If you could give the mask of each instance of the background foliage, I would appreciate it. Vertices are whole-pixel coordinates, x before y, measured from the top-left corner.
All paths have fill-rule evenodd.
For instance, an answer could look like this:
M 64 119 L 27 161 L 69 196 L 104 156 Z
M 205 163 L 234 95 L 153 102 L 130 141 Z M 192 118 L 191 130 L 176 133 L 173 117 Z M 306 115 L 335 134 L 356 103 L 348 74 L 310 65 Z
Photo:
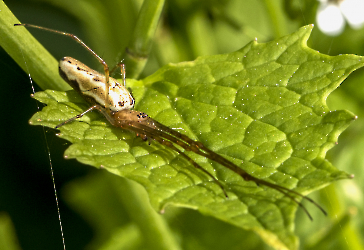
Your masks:
M 315 22 L 314 17 L 316 1 L 285 1 L 286 5 L 279 1 L 230 1 L 168 1 L 163 14 L 163 18 L 155 40 L 151 57 L 142 76 L 148 75 L 166 63 L 193 60 L 196 56 L 230 52 L 240 48 L 257 36 L 259 42 L 268 41 L 295 31 L 298 27 Z M 8 212 L 15 225 L 22 249 L 62 249 L 53 192 L 49 175 L 49 166 L 42 129 L 28 126 L 27 121 L 37 106 L 29 97 L 30 92 L 29 78 L 2 52 L 1 65 L 1 76 L 13 84 L 4 86 L 2 100 L 4 122 L 1 130 L 4 135 L 2 158 L 7 171 L 0 175 L 2 185 L 0 209 Z M 349 249 L 363 249 L 359 237 L 363 232 L 363 218 L 362 175 L 360 169 L 363 165 L 363 141 L 361 113 L 362 79 L 364 74 L 359 70 L 353 74 L 328 99 L 329 109 L 349 109 L 360 117 L 339 139 L 339 145 L 329 152 L 329 158 L 337 168 L 355 174 L 355 179 L 336 183 L 312 196 L 328 210 L 330 217 L 326 218 L 312 210 L 315 220 L 312 224 L 299 210 L 296 225 L 303 249 L 317 247 Z M 115 212 L 120 215 L 120 203 L 126 203 L 112 195 L 112 181 L 104 182 L 99 180 L 113 177 L 70 161 L 65 161 L 61 158 L 67 145 L 54 137 L 54 131 L 46 134 L 51 146 L 52 161 L 56 169 L 56 179 L 61 195 L 61 210 L 68 249 L 82 249 L 96 235 L 94 246 L 106 240 L 111 240 L 110 233 L 116 224 L 126 222 L 131 218 L 119 216 L 115 221 L 96 220 L 103 214 Z M 80 7 L 69 1 L 62 1 L 63 5 L 58 1 L 26 1 L 7 3 L 9 7 L 22 22 L 38 24 L 78 34 L 88 44 L 97 51 L 104 51 L 103 57 L 112 62 L 117 60 L 118 51 L 114 51 L 110 41 L 126 45 L 130 36 L 139 5 L 139 1 L 123 1 L 123 33 L 114 33 L 120 30 L 120 24 L 106 18 L 112 16 L 111 9 L 97 1 L 78 1 Z M 242 238 L 247 249 L 261 249 L 261 241 L 254 235 L 218 221 L 200 215 L 191 210 L 176 210 L 167 212 L 170 226 L 183 239 L 183 248 L 208 249 L 234 248 L 241 249 Z M 308 45 L 322 53 L 333 55 L 345 53 L 364 54 L 362 44 L 364 32 L 347 29 L 340 37 L 328 38 L 315 28 Z M 75 57 L 97 68 L 97 63 L 84 51 L 71 41 L 64 40 L 42 31 L 33 31 L 37 38 L 58 58 L 67 55 Z M 93 193 L 99 192 L 102 202 L 111 202 L 110 211 L 100 211 L 100 215 L 87 218 L 85 192 L 87 183 L 100 181 Z M 128 233 L 131 240 L 137 239 L 137 229 L 127 224 L 122 230 Z M 69 209 L 64 200 L 68 200 L 73 209 Z M 80 211 L 86 218 L 82 218 L 75 211 Z M 94 232 L 94 228 L 102 228 L 101 232 Z M 130 242 L 118 242 L 132 246 Z M 69 181 L 82 176 L 78 181 Z M 205 230 L 213 227 L 212 231 Z

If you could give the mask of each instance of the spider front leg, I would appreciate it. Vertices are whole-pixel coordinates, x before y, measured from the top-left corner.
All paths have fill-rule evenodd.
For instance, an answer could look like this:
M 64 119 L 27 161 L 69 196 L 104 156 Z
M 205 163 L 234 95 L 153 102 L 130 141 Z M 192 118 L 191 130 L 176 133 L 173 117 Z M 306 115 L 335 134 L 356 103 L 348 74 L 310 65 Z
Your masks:
M 312 221 L 312 218 L 308 211 L 303 204 L 296 200 L 294 196 L 298 196 L 312 203 L 317 207 L 326 215 L 326 211 L 313 200 L 295 191 L 269 182 L 255 177 L 251 175 L 230 161 L 209 149 L 204 146 L 201 142 L 195 141 L 186 136 L 163 125 L 149 117 L 144 113 L 136 111 L 125 110 L 124 112 L 118 112 L 116 120 L 116 125 L 133 131 L 144 136 L 151 137 L 155 140 L 172 148 L 176 151 L 184 156 L 185 158 L 190 159 L 187 155 L 177 149 L 172 143 L 179 145 L 187 151 L 191 151 L 216 162 L 229 169 L 242 177 L 246 181 L 252 181 L 259 186 L 261 184 L 276 190 L 284 195 L 300 206 Z M 225 190 L 216 178 L 196 163 L 196 165 L 190 161 L 196 168 L 200 169 L 211 177 L 216 181 L 226 194 Z M 168 141 L 167 145 L 165 141 Z
M 212 178 L 216 184 L 220 187 L 224 194 L 227 199 L 228 197 L 228 196 L 224 187 L 223 186 L 213 175 L 203 168 L 191 158 L 181 151 L 176 147 L 172 144 L 172 142 L 165 140 L 162 138 L 158 136 L 155 136 L 151 134 L 150 137 L 155 140 L 161 144 L 166 146 L 170 148 L 175 151 L 181 155 L 186 159 L 197 169 L 198 169 L 206 174 Z
M 220 187 L 226 197 L 228 198 L 226 191 L 222 184 L 213 175 L 203 168 L 191 158 L 172 144 L 174 143 L 180 146 L 185 149 L 184 142 L 172 137 L 167 133 L 161 130 L 156 124 L 160 124 L 154 120 L 144 113 L 132 110 L 123 110 L 118 112 L 114 115 L 115 121 L 114 125 L 134 132 L 144 140 L 152 139 L 158 142 L 163 145 L 167 146 L 181 155 L 190 162 L 193 166 L 206 174 L 211 177 L 216 184 Z

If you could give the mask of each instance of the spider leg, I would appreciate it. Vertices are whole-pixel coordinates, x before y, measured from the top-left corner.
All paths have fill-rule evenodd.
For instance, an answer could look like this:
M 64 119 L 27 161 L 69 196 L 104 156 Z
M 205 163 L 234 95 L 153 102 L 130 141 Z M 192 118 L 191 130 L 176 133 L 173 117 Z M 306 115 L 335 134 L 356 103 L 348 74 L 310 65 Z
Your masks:
M 227 197 L 228 199 L 228 196 L 225 189 L 221 183 L 213 175 L 203 168 L 197 163 L 187 155 L 183 152 L 181 151 L 170 142 L 158 137 L 157 138 L 153 137 L 153 139 L 154 139 L 163 145 L 165 145 L 177 152 L 188 160 L 195 168 L 200 170 L 212 178 L 217 185 L 221 188 L 226 198 Z
M 145 141 L 147 137 L 148 138 L 155 140 L 161 144 L 167 146 L 181 155 L 191 163 L 195 168 L 200 170 L 212 178 L 215 183 L 221 188 L 226 198 L 227 196 L 228 199 L 228 196 L 223 185 L 219 182 L 217 178 L 215 177 L 209 172 L 203 168 L 191 158 L 183 152 L 173 145 L 173 144 L 170 140 L 165 138 L 164 134 L 160 131 L 151 129 L 151 128 L 140 123 L 136 122 L 129 122 L 122 127 L 126 129 L 136 132 L 138 136 L 140 136 Z
M 65 121 L 60 124 L 59 124 L 54 128 L 57 129 L 62 126 L 76 119 L 80 118 L 87 113 L 95 109 L 101 110 L 99 109 L 101 108 L 97 105 L 95 105 L 91 107 L 85 111 Z
M 212 160 L 228 168 L 241 176 L 247 181 L 254 181 L 257 185 L 261 184 L 275 189 L 283 194 L 288 197 L 300 206 L 305 212 L 312 221 L 311 216 L 303 205 L 303 204 L 297 201 L 292 195 L 288 194 L 289 193 L 296 195 L 310 202 L 320 209 L 324 215 L 327 215 L 326 211 L 318 204 L 313 200 L 308 197 L 301 194 L 293 190 L 262 180 L 252 176 L 242 169 L 240 168 L 230 161 L 219 155 L 213 151 L 205 147 L 202 143 L 194 141 L 185 135 L 181 134 L 177 131 L 173 130 L 166 126 L 155 121 L 154 120 L 154 125 L 167 133 L 168 133 L 179 139 L 183 140 L 183 142 L 191 148 L 188 149 L 196 153 Z
M 264 180 L 258 179 L 252 176 L 250 177 L 255 179 L 252 181 L 270 187 L 274 189 L 275 189 L 293 200 L 296 200 L 290 195 L 292 194 L 296 195 L 308 201 L 314 205 L 321 210 L 324 215 L 327 216 L 327 212 L 318 204 L 313 200 L 310 198 L 299 193 L 295 191 L 282 186 L 277 185 L 266 181 Z M 299 205 L 302 207 L 304 206 L 300 203 Z M 308 215 L 309 215 L 307 211 L 305 211 Z M 306 210 L 305 207 L 304 210 Z
M 303 204 L 297 201 L 292 195 L 296 195 L 310 202 L 320 209 L 326 216 L 327 213 L 323 208 L 311 199 L 295 191 L 257 178 L 249 174 L 235 164 L 209 149 L 204 146 L 201 142 L 195 141 L 184 135 L 160 123 L 149 117 L 144 113 L 129 110 L 127 111 L 120 111 L 118 115 L 117 122 L 120 127 L 123 127 L 144 135 L 153 137 L 153 139 L 162 138 L 158 142 L 162 143 L 167 140 L 178 145 L 187 151 L 191 151 L 216 162 L 229 169 L 242 177 L 246 181 L 252 181 L 258 185 L 261 184 L 276 190 L 289 198 L 300 206 L 306 213 L 311 220 L 312 218 Z M 202 171 L 206 173 L 206 169 Z M 201 169 L 203 168 L 199 167 L 197 168 Z

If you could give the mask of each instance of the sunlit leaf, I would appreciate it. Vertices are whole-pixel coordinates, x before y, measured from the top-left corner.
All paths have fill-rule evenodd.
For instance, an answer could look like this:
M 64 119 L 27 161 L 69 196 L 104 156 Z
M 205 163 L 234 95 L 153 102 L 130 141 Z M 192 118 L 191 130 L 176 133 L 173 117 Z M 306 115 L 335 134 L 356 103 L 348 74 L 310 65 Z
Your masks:
M 356 118 L 350 111 L 330 111 L 326 105 L 326 97 L 354 70 L 362 66 L 361 57 L 353 55 L 326 56 L 310 49 L 305 45 L 313 26 L 307 26 L 290 35 L 265 44 L 259 44 L 255 40 L 236 52 L 219 55 L 200 57 L 194 61 L 167 65 L 152 75 L 140 81 L 126 81 L 136 100 L 136 110 L 145 112 L 154 119 L 202 143 L 210 149 L 232 161 L 253 176 L 296 191 L 305 195 L 336 180 L 348 178 L 348 174 L 336 169 L 325 158 L 326 152 L 336 144 L 339 134 Z M 280 249 L 297 249 L 298 241 L 293 232 L 296 203 L 271 188 L 244 181 L 240 176 L 218 164 L 189 152 L 187 154 L 222 182 L 230 198 L 225 198 L 220 188 L 206 175 L 192 166 L 180 155 L 168 148 L 152 141 L 150 145 L 131 132 L 111 126 L 102 115 L 95 112 L 61 127 L 59 136 L 73 143 L 65 152 L 65 157 L 100 168 L 104 168 L 113 173 L 137 181 L 147 189 L 152 206 L 158 211 L 169 205 L 193 208 L 244 229 L 255 231 L 267 244 Z M 63 92 L 48 90 L 36 93 L 35 98 L 48 105 L 41 111 L 34 115 L 30 122 L 35 125 L 42 125 L 54 128 L 59 123 L 76 115 L 88 108 L 87 104 L 75 91 Z

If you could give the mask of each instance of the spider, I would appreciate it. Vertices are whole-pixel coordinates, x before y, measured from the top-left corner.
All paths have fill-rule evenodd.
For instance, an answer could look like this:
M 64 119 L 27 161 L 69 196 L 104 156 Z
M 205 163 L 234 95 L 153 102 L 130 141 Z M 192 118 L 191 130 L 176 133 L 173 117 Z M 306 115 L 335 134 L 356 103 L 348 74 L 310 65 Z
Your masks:
M 135 103 L 134 98 L 126 88 L 125 71 L 125 66 L 121 63 L 117 64 L 115 68 L 110 71 L 106 62 L 81 40 L 76 35 L 30 24 L 14 24 L 14 26 L 22 26 L 35 28 L 44 30 L 67 36 L 71 38 L 80 44 L 92 54 L 104 66 L 104 75 L 90 68 L 76 59 L 69 57 L 63 57 L 59 63 L 59 72 L 62 78 L 86 100 L 92 107 L 56 126 L 56 129 L 78 118 L 95 109 L 101 112 L 113 126 L 132 131 L 144 141 L 150 140 L 154 140 L 172 149 L 181 155 L 190 162 L 193 166 L 206 174 L 219 186 L 226 197 L 228 197 L 226 190 L 216 177 L 203 168 L 186 154 L 183 151 L 190 151 L 214 161 L 229 169 L 240 176 L 246 181 L 252 181 L 258 185 L 263 185 L 269 187 L 278 191 L 289 198 L 304 210 L 308 217 L 313 220 L 311 215 L 302 203 L 297 200 L 294 196 L 300 197 L 310 202 L 320 209 L 326 215 L 326 211 L 318 204 L 313 200 L 293 190 L 287 188 L 255 177 L 245 171 L 230 161 L 206 147 L 201 142 L 192 140 L 187 136 L 176 131 L 162 124 L 148 116 L 146 113 L 133 110 Z M 121 67 L 123 85 L 115 79 L 108 75 L 118 67 Z M 174 145 L 177 145 L 185 150 L 182 151 Z

